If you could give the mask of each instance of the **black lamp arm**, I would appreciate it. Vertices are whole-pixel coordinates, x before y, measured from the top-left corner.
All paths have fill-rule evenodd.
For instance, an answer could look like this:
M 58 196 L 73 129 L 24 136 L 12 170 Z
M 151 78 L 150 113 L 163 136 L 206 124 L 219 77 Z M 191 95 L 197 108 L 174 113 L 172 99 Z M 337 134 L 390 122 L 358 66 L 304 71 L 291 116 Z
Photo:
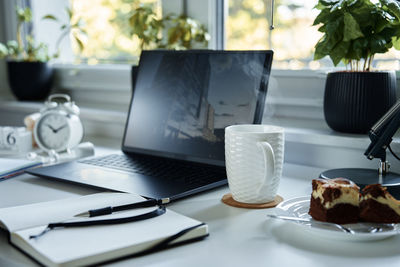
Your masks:
M 398 100 L 392 107 L 371 129 L 369 135 L 371 142 L 364 154 L 367 158 L 371 160 L 375 158 L 380 158 L 384 163 L 386 160 L 386 150 L 389 145 L 392 141 L 392 138 L 400 126 L 400 100 Z

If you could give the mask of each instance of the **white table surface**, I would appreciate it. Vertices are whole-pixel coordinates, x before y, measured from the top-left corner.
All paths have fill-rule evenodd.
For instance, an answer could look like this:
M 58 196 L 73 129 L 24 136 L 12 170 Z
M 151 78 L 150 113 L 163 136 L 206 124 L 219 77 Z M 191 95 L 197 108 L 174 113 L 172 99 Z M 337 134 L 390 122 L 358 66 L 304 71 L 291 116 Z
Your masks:
M 221 197 L 230 190 L 226 186 L 219 189 L 197 195 L 171 204 L 169 208 L 180 213 L 205 222 L 209 225 L 210 236 L 204 240 L 137 258 L 130 258 L 113 262 L 111 266 L 235 266 L 294 266 L 298 267 L 327 266 L 335 267 L 340 266 L 400 266 L 400 237 L 398 236 L 379 241 L 365 242 L 348 242 L 328 240 L 312 235 L 289 223 L 276 221 L 266 218 L 267 210 L 255 210 L 241 209 L 227 206 L 220 201 Z M 91 194 L 99 191 L 74 185 L 50 181 L 25 174 L 12 179 L 0 182 L 0 208 L 58 199 L 79 195 Z M 322 169 L 296 165 L 286 164 L 278 193 L 286 199 L 307 195 L 311 193 L 311 179 L 317 177 Z M 36 266 L 34 262 L 7 243 L 7 233 L 0 229 L 0 266 Z

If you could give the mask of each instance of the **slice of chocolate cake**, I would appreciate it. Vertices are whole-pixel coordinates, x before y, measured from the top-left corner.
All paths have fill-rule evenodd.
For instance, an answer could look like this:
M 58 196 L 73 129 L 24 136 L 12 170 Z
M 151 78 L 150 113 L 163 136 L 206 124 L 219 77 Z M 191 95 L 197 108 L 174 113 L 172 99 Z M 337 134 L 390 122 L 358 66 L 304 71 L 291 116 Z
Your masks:
M 337 223 L 339 224 L 354 223 L 358 222 L 359 208 L 359 187 L 353 182 L 344 178 L 337 178 L 333 179 L 314 179 L 312 182 L 312 194 L 311 196 L 309 213 L 313 219 L 321 221 Z
M 395 199 L 387 190 L 387 189 L 379 184 L 373 184 L 367 186 L 362 190 L 362 194 L 360 202 L 360 219 L 367 222 L 388 223 L 400 223 L 400 201 Z

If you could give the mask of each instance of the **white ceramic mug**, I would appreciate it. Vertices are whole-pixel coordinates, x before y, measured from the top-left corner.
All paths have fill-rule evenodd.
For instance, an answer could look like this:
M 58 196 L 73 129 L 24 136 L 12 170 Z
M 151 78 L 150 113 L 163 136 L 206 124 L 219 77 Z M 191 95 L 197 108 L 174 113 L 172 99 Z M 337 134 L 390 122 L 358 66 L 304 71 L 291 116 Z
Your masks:
M 226 168 L 229 187 L 234 200 L 244 203 L 266 203 L 274 200 L 279 184 L 282 173 L 284 153 L 284 128 L 270 125 L 233 125 L 225 128 L 225 152 Z

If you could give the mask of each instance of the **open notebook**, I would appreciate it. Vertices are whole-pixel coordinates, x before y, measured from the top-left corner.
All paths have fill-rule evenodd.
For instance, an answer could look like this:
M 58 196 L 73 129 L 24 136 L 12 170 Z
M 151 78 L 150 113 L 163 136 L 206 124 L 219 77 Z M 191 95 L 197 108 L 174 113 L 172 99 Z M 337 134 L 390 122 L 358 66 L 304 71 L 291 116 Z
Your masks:
M 200 222 L 169 210 L 164 215 L 142 221 L 113 225 L 55 229 L 36 239 L 30 239 L 29 235 L 36 235 L 46 228 L 47 224 L 56 222 L 100 219 L 115 217 L 116 218 L 141 214 L 154 210 L 154 208 L 145 208 L 115 213 L 115 214 L 90 218 L 73 218 L 77 214 L 92 209 L 101 208 L 107 206 L 117 206 L 145 200 L 141 197 L 136 195 L 123 193 L 100 193 L 91 195 L 47 202 L 0 209 L 0 226 L 10 232 L 10 243 L 15 246 L 42 264 L 48 266 L 67 266 L 88 265 L 111 260 L 121 257 L 136 254 L 147 250 L 151 248 L 183 230 L 200 224 Z M 177 244 L 184 241 L 199 239 L 208 235 L 208 228 L 206 224 L 190 230 L 170 244 Z
M 11 177 L 15 176 L 24 172 L 24 170 L 35 167 L 41 165 L 41 164 L 42 163 L 29 160 L 22 159 L 18 159 L 0 158 L 0 181 Z

